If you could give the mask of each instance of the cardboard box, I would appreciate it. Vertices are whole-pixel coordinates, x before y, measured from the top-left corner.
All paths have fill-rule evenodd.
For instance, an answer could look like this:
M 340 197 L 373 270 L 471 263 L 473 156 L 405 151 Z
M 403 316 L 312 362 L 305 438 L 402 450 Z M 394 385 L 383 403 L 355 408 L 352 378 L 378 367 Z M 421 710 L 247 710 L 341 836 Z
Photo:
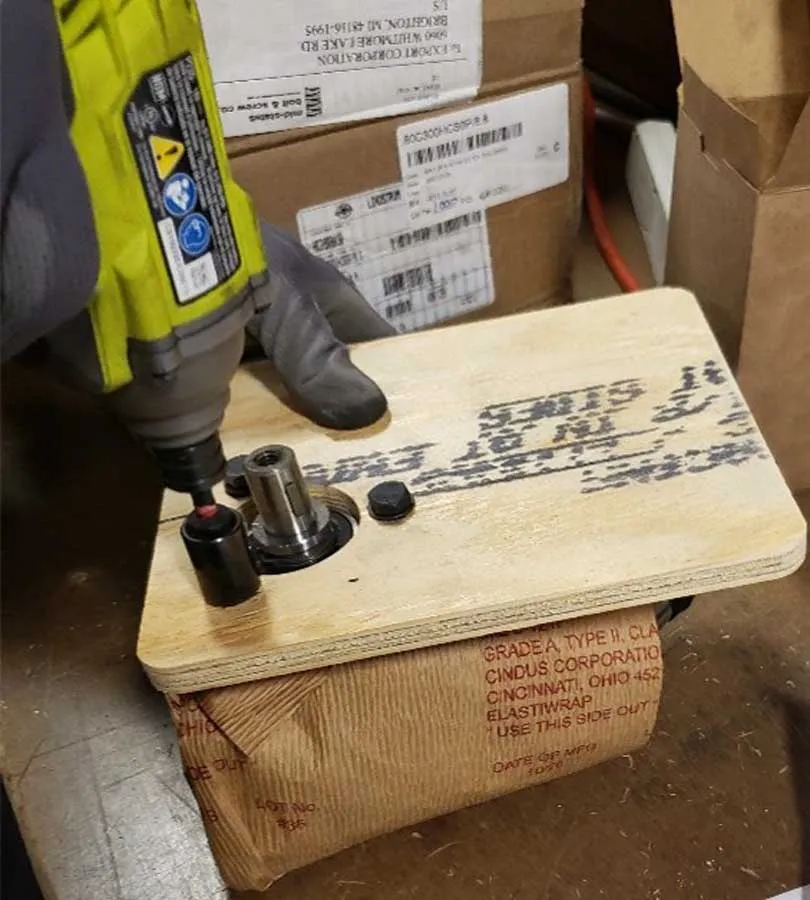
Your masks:
M 806 0 L 738 0 L 734 3 L 705 3 L 700 0 L 674 0 L 673 7 L 684 74 L 666 281 L 690 288 L 698 297 L 729 361 L 737 367 L 739 383 L 792 489 L 810 488 L 810 231 L 810 14 Z
M 483 0 L 483 68 L 482 93 L 491 88 L 500 89 L 507 82 L 527 76 L 548 79 L 565 73 L 579 66 L 581 53 L 581 29 L 583 0 Z
M 500 88 L 505 82 L 529 76 L 556 77 L 579 65 L 581 0 L 359 0 L 317 0 L 269 4 L 256 0 L 198 0 L 226 136 L 269 133 L 402 114 L 443 106 Z
M 386 298 L 388 288 L 404 277 L 413 290 L 391 294 L 393 304 L 404 301 L 416 302 L 425 315 L 388 316 L 402 330 L 429 325 L 472 308 L 476 311 L 463 316 L 470 319 L 553 305 L 569 297 L 573 247 L 579 224 L 581 184 L 581 81 L 578 73 L 564 80 L 498 95 L 490 101 L 466 104 L 449 111 L 383 120 L 322 134 L 314 138 L 238 155 L 231 161 L 235 178 L 253 197 L 259 216 L 293 234 L 298 234 L 307 246 L 342 267 L 382 315 L 390 311 Z M 484 148 L 496 167 L 528 136 L 529 128 L 568 130 L 567 177 L 560 183 L 482 210 L 492 198 L 474 208 L 462 205 L 447 213 L 446 222 L 410 221 L 397 141 L 398 130 L 422 122 L 428 130 L 447 120 L 451 133 L 448 142 L 458 141 L 457 118 L 471 122 L 484 116 L 490 122 L 468 136 L 471 141 L 480 133 L 504 137 L 509 128 L 525 127 L 519 140 Z M 400 220 L 373 233 L 381 243 L 359 247 L 345 236 L 346 229 L 310 226 L 318 217 L 351 223 L 360 209 L 378 211 L 392 202 L 399 205 Z M 522 179 L 544 174 L 543 162 L 519 160 L 509 167 Z M 443 276 L 430 279 L 433 296 L 426 299 L 419 269 L 429 264 Z M 352 268 L 351 253 L 366 255 L 363 272 Z M 554 113 L 544 120 L 547 96 L 554 94 Z M 519 107 L 505 120 L 499 111 L 502 105 Z M 418 147 L 439 147 L 441 137 Z M 482 305 L 488 290 L 494 303 Z M 499 117 L 503 127 L 491 127 Z M 461 239 L 465 228 L 470 240 Z M 503 189 L 499 181 L 494 194 Z

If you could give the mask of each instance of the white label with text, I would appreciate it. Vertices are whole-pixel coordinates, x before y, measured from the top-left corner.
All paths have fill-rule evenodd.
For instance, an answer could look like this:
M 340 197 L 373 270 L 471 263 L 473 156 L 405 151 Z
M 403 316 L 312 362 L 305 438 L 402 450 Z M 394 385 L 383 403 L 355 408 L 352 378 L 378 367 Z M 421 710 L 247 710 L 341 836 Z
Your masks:
M 421 329 L 493 303 L 494 291 L 486 213 L 480 210 L 444 219 L 425 227 L 414 228 L 409 221 L 401 183 L 397 183 L 299 211 L 297 221 L 301 242 L 314 253 L 333 264 L 354 284 L 376 311 L 401 332 Z
M 566 83 L 560 83 L 403 126 L 397 130 L 398 151 L 410 222 L 421 225 L 433 223 L 448 217 L 501 204 L 565 182 L 569 176 L 569 89 Z
M 480 85 L 482 66 L 482 0 L 305 0 L 281 3 L 261 0 L 198 0 L 225 136 L 272 132 L 300 126 L 404 114 L 474 97 Z

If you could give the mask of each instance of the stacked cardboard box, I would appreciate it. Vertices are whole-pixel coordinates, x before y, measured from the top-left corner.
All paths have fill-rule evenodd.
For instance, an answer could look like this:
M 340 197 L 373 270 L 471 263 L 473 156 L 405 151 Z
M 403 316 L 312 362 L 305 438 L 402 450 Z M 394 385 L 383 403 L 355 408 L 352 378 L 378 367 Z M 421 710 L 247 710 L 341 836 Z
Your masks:
M 284 132 L 293 128 L 372 119 L 444 106 L 496 90 L 510 81 L 543 72 L 565 74 L 579 57 L 581 12 L 578 0 L 275 0 L 198 0 L 226 137 Z
M 741 387 L 792 489 L 810 488 L 810 91 L 810 14 L 806 0 L 740 0 L 711 4 L 698 0 L 672 0 L 684 76 L 668 255 L 667 282 L 686 286 L 696 293 L 728 359 L 736 366 Z
M 369 119 L 242 137 L 228 142 L 235 177 L 249 191 L 261 217 L 299 237 L 311 250 L 335 263 L 395 327 L 402 331 L 425 327 L 451 319 L 481 317 L 554 304 L 568 298 L 573 245 L 579 224 L 581 171 L 580 0 L 485 0 L 483 7 L 483 82 L 476 99 L 400 116 L 377 117 L 378 111 L 368 111 Z

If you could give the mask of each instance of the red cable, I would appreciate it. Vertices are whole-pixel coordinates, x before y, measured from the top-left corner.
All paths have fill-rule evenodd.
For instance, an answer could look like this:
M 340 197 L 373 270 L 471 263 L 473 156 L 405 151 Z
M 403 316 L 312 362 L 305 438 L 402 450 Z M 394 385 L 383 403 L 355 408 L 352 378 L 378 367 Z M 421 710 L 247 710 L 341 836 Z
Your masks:
M 587 79 L 583 77 L 584 132 L 583 169 L 583 181 L 586 204 L 593 231 L 602 257 L 623 291 L 632 292 L 641 289 L 638 280 L 622 256 L 614 241 L 606 220 L 604 210 L 595 180 L 596 114 L 595 104 Z

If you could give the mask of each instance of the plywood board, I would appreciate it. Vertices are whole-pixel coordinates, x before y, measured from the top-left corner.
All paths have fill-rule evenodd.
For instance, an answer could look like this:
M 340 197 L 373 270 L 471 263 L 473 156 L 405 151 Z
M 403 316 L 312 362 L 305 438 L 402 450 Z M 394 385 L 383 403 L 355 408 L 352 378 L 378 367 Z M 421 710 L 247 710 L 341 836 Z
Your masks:
M 184 692 L 246 681 L 782 576 L 798 567 L 805 553 L 805 522 L 751 418 L 694 298 L 679 289 L 658 290 L 384 340 L 355 349 L 354 358 L 387 391 L 391 416 L 370 430 L 349 434 L 324 431 L 289 410 L 266 389 L 267 367 L 253 365 L 237 374 L 222 436 L 230 456 L 272 442 L 292 445 L 308 477 L 338 485 L 364 509 L 368 488 L 387 477 L 405 480 L 418 499 L 414 515 L 399 526 L 384 526 L 364 516 L 352 541 L 336 555 L 308 570 L 263 579 L 263 594 L 231 610 L 213 609 L 203 602 L 177 530 L 188 500 L 167 495 L 150 575 L 138 649 L 139 658 L 156 687 L 167 692 Z

